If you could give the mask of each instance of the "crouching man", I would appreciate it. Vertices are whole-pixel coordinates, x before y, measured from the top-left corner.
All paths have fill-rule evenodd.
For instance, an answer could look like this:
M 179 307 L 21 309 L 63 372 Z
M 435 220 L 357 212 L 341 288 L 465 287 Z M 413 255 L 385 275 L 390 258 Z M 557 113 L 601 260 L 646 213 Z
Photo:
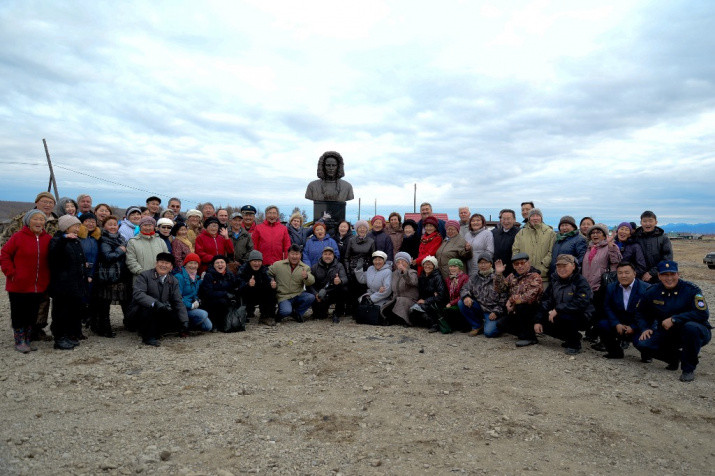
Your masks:
M 534 331 L 538 334 L 545 333 L 564 341 L 563 345 L 567 354 L 577 354 L 581 352 L 581 335 L 579 330 L 585 328 L 589 318 L 594 310 L 592 302 L 593 293 L 587 280 L 578 272 L 576 259 L 571 254 L 559 254 L 556 260 L 556 270 L 551 277 L 549 285 L 541 298 L 541 308 L 537 316 L 537 321 L 534 325 Z
M 268 272 L 271 277 L 275 278 L 278 307 L 278 315 L 276 321 L 280 322 L 284 318 L 291 316 L 298 322 L 304 322 L 303 316 L 315 301 L 315 296 L 309 292 L 305 291 L 306 286 L 314 285 L 315 279 L 309 266 L 301 261 L 302 251 L 299 245 L 294 244 L 289 247 L 288 254 L 288 259 L 277 261 L 268 267 Z
M 328 317 L 328 311 L 331 304 L 335 303 L 336 310 L 333 316 L 333 323 L 340 323 L 339 309 L 344 308 L 344 304 L 347 294 L 347 275 L 344 267 L 339 261 L 335 259 L 335 253 L 332 247 L 326 246 L 322 250 L 322 255 L 318 262 L 312 265 L 311 271 L 315 278 L 314 284 L 307 289 L 316 296 L 313 306 L 313 315 L 315 319 L 323 319 Z
M 131 312 L 139 326 L 143 344 L 159 347 L 159 339 L 164 332 L 178 329 L 182 337 L 187 337 L 188 319 L 186 307 L 183 302 L 178 280 L 170 273 L 174 266 L 174 256 L 168 253 L 163 252 L 156 255 L 156 264 L 154 269 L 144 271 L 137 275 L 134 282 Z
M 668 363 L 667 370 L 677 370 L 682 363 L 681 381 L 689 382 L 695 379 L 694 372 L 698 363 L 699 350 L 710 341 L 712 326 L 708 323 L 709 313 L 708 308 L 701 290 L 694 284 L 680 279 L 676 261 L 662 261 L 657 266 L 659 283 L 646 290 L 638 305 L 636 316 L 639 328 L 643 331 L 635 345 L 641 353 L 642 360 L 646 362 L 655 357 Z
M 522 252 L 513 254 L 512 263 L 515 272 L 504 278 L 506 266 L 500 259 L 495 262 L 496 275 L 494 279 L 494 288 L 497 293 L 507 293 L 508 297 L 506 304 L 507 313 L 503 320 L 499 321 L 497 325 L 499 332 L 507 332 L 516 335 L 518 339 L 516 343 L 516 347 L 524 347 L 538 343 L 534 329 L 534 324 L 539 307 L 540 298 L 543 292 L 541 273 L 531 265 L 528 254 Z

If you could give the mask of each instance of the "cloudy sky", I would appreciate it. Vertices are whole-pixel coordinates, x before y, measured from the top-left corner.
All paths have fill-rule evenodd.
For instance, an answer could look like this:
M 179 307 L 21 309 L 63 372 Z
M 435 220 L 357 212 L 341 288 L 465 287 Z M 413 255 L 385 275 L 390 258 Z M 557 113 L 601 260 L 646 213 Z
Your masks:
M 361 1 L 258 1 L 47 2 L 3 0 L 0 9 L 0 200 L 30 200 L 47 185 L 48 173 L 41 138 L 47 138 L 62 196 L 90 191 L 96 200 L 123 206 L 143 202 L 149 193 L 183 198 L 186 206 L 206 199 L 221 204 L 312 208 L 304 196 L 306 184 L 315 178 L 317 158 L 326 150 L 338 150 L 346 160 L 346 179 L 353 184 L 356 199 L 348 205 L 348 216 L 355 218 L 361 196 L 363 217 L 372 215 L 375 199 L 380 213 L 412 211 L 413 184 L 417 183 L 417 202 L 431 201 L 435 210 L 455 215 L 460 204 L 488 215 L 533 199 L 552 223 L 564 214 L 591 215 L 608 224 L 637 219 L 641 211 L 653 208 L 661 222 L 714 222 L 715 132 L 715 2 L 639 1 Z

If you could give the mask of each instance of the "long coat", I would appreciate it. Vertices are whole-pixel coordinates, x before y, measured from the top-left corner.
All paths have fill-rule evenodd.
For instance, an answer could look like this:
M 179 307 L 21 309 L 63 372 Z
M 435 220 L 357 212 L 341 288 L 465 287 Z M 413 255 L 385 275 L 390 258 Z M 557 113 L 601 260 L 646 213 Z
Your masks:
M 413 269 L 409 268 L 405 271 L 396 270 L 392 272 L 391 285 L 392 299 L 386 303 L 383 309 L 389 308 L 395 314 L 404 320 L 409 325 L 413 325 L 409 318 L 409 311 L 411 306 L 416 303 L 419 298 L 418 279 L 417 271 Z
M 465 248 L 467 242 L 463 236 L 458 234 L 455 237 L 443 239 L 442 243 L 437 251 L 436 257 L 438 261 L 438 268 L 444 279 L 449 278 L 449 260 L 453 258 L 460 259 L 466 265 L 472 255 L 472 251 L 467 251 Z

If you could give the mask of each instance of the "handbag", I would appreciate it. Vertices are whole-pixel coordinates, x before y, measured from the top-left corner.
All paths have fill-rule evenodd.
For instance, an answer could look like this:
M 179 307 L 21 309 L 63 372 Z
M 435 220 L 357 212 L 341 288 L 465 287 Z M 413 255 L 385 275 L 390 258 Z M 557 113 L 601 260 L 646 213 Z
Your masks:
M 380 306 L 372 304 L 362 304 L 362 303 L 357 306 L 354 316 L 356 323 L 360 324 L 377 325 L 381 325 Z

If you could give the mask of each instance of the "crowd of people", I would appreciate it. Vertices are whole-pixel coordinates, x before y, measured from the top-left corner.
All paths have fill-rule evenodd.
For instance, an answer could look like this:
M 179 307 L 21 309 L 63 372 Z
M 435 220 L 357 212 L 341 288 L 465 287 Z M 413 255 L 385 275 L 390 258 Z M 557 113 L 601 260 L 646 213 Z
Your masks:
M 37 349 L 33 341 L 53 338 L 55 349 L 70 350 L 81 344 L 86 327 L 95 335 L 110 338 L 116 335 L 109 318 L 111 305 L 121 305 L 125 330 L 138 333 L 145 344 L 159 347 L 161 336 L 172 331 L 185 338 L 190 332 L 241 332 L 252 319 L 269 327 L 289 318 L 301 323 L 309 316 L 337 323 L 348 316 L 365 323 L 426 327 L 431 332 L 465 331 L 471 336 L 497 337 L 506 333 L 515 335 L 517 348 L 537 344 L 539 335 L 548 334 L 561 340 L 567 354 L 580 354 L 584 338 L 609 359 L 620 359 L 632 344 L 640 353 L 641 361 L 664 360 L 669 370 L 682 369 L 680 381 L 693 381 L 700 349 L 710 341 L 709 310 L 699 287 L 680 278 L 669 240 L 651 211 L 642 212 L 639 226 L 626 220 L 612 230 L 590 218 L 561 217 L 556 230 L 543 222 L 543 213 L 530 202 L 521 203 L 521 222 L 512 209 L 501 209 L 498 224 L 491 230 L 484 216 L 463 207 L 458 210 L 459 220 L 438 220 L 428 202 L 420 206 L 420 221 L 405 219 L 397 212 L 354 222 L 341 221 L 333 231 L 322 220 L 307 226 L 301 213 L 294 213 L 284 226 L 277 206 L 265 207 L 264 220 L 257 224 L 255 206 L 247 205 L 233 213 L 207 203 L 183 213 L 180 199 L 172 198 L 163 210 L 160 197 L 149 197 L 144 206 L 132 206 L 119 218 L 108 204 L 95 205 L 88 194 L 58 200 L 46 191 L 36 196 L 34 208 L 15 218 L 3 234 L 0 261 L 9 296 L 15 349 L 25 354 Z M 51 307 L 51 337 L 45 334 Z

